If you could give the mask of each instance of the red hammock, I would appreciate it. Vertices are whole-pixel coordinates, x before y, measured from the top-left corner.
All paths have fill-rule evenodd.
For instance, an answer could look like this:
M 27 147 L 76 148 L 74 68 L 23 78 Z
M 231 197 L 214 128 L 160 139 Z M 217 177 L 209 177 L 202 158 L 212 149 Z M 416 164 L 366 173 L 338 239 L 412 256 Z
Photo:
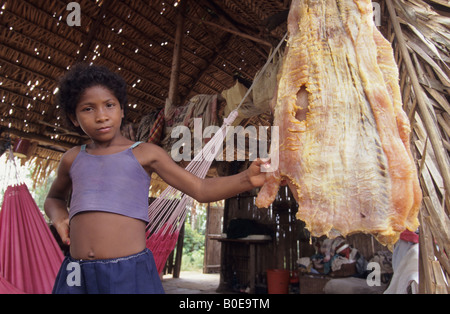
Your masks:
M 147 248 L 149 248 L 154 256 L 158 272 L 159 274 L 163 271 L 165 264 L 169 256 L 173 250 L 178 240 L 179 231 L 167 232 L 166 225 L 157 232 L 158 233 L 151 234 L 147 231 Z
M 11 284 L 5 279 L 1 276 L 0 277 L 0 294 L 24 294 L 24 293 Z
M 39 209 L 25 184 L 7 187 L 0 213 L 0 293 L 14 293 L 43 294 L 51 293 L 56 276 L 63 260 L 63 254 L 45 221 Z

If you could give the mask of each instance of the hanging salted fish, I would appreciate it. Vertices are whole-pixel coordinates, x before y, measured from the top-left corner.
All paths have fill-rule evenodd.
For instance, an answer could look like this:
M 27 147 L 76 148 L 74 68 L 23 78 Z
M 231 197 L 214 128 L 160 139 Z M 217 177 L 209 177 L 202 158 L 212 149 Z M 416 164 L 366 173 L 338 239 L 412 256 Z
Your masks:
M 277 170 L 269 174 L 256 200 L 257 206 L 266 208 L 273 202 L 282 180 L 286 180 L 299 205 L 297 217 L 305 222 L 307 228 L 313 236 L 327 235 L 331 237 L 359 232 L 374 234 L 381 243 L 392 245 L 398 240 L 400 233 L 406 229 L 414 231 L 418 228 L 417 216 L 422 197 L 413 158 L 409 147 L 410 124 L 403 110 L 398 81 L 398 69 L 394 60 L 392 48 L 376 28 L 373 21 L 371 0 L 293 0 L 288 19 L 289 40 L 279 78 L 273 125 L 279 126 L 280 142 L 276 145 L 272 145 L 271 152 L 279 157 L 279 166 Z

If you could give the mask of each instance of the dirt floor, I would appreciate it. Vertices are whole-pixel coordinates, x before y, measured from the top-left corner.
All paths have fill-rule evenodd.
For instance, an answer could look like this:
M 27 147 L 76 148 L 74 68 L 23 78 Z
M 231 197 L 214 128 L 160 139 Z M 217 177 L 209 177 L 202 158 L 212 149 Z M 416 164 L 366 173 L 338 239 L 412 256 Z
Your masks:
M 220 280 L 220 274 L 203 274 L 202 272 L 188 271 L 182 271 L 180 274 L 180 278 L 173 278 L 172 275 L 167 275 L 163 276 L 162 283 L 165 290 L 166 294 L 217 294 L 216 289 L 218 288 Z

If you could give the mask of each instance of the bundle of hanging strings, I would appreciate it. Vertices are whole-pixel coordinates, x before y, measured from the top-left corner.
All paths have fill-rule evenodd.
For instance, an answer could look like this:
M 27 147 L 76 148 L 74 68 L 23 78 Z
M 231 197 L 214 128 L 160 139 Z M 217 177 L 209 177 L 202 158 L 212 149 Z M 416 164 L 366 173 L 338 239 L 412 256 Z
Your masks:
M 9 142 L 9 146 L 5 148 L 5 152 L 2 155 L 0 161 L 2 163 L 0 166 L 0 191 L 1 195 L 0 200 L 1 200 L 7 187 L 11 186 L 15 186 L 24 183 L 24 175 L 21 168 L 18 164 L 16 159 L 14 156 L 12 148 Z
M 182 227 L 188 211 L 193 205 L 194 200 L 189 196 L 170 186 L 163 191 L 159 197 L 150 204 L 149 209 L 149 223 L 147 227 L 147 248 L 151 250 L 154 256 L 158 272 L 162 271 L 167 259 L 173 250 L 178 239 L 179 233 Z M 253 83 L 247 91 L 237 108 L 230 113 L 219 130 L 215 134 L 212 138 L 194 158 L 185 169 L 201 178 L 205 178 L 210 167 L 219 152 L 222 151 L 222 144 L 227 135 L 229 128 L 238 116 L 238 112 L 243 103 L 253 90 L 253 86 L 258 82 L 287 38 L 287 32 L 268 59 L 266 63 L 254 80 Z

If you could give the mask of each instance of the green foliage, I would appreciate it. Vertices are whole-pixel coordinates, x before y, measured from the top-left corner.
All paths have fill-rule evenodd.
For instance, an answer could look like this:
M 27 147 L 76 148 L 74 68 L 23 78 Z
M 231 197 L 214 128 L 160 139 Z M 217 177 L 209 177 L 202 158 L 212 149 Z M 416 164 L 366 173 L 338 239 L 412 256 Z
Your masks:
M 204 250 L 204 243 L 205 241 L 204 234 L 201 234 L 199 231 L 192 228 L 190 223 L 186 221 L 185 226 L 185 234 L 183 247 L 182 268 L 184 270 L 199 270 L 203 268 Z
M 33 190 L 30 186 L 30 191 L 33 195 L 33 197 L 35 201 L 39 208 L 40 208 L 42 212 L 44 208 L 44 203 L 52 183 L 54 179 L 53 175 L 50 179 L 45 182 L 45 184 L 37 184 Z
M 52 184 L 56 176 L 56 172 L 51 172 L 48 177 L 44 182 L 38 183 L 32 183 L 32 175 L 35 170 L 33 167 L 28 168 L 28 172 L 26 177 L 29 183 L 27 185 L 33 198 L 35 201 L 38 207 L 44 216 L 45 220 L 49 220 L 44 211 L 44 206 L 45 200 Z

